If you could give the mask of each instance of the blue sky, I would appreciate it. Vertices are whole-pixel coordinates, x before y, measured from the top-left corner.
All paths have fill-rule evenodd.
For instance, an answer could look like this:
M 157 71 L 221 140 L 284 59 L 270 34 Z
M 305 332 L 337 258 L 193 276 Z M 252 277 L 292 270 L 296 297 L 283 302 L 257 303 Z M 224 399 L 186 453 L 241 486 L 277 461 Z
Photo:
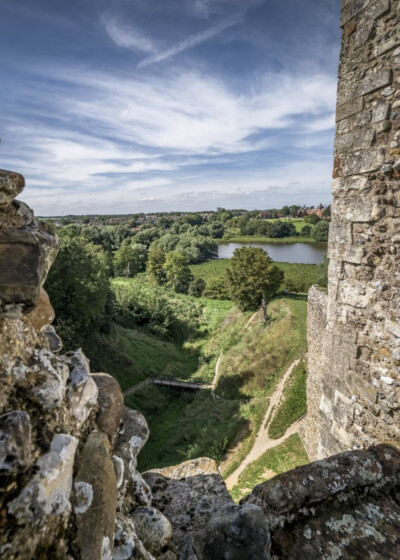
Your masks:
M 316 204 L 330 200 L 337 67 L 340 43 L 339 0 L 67 0 L 2 0 L 0 7 L 2 30 L 0 37 L 0 60 L 3 78 L 0 90 L 0 166 L 24 173 L 27 183 L 23 198 L 40 215 L 63 215 L 71 213 L 120 213 L 227 208 L 268 208 L 291 204 Z

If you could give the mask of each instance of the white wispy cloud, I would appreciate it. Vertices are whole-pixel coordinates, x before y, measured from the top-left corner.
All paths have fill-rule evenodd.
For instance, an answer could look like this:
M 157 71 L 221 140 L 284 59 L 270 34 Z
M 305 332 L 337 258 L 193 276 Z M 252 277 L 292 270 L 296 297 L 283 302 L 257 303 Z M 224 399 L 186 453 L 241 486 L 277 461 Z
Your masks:
M 181 194 L 193 192 L 192 202 L 199 208 L 216 203 L 220 204 L 228 191 L 245 183 L 251 193 L 262 191 L 268 178 L 281 187 L 300 176 L 307 179 L 307 184 L 319 189 L 317 178 L 319 169 L 316 162 L 324 128 L 331 127 L 331 114 L 335 104 L 336 80 L 326 75 L 298 76 L 265 74 L 252 88 L 239 93 L 226 82 L 195 70 L 153 75 L 140 74 L 132 77 L 115 73 L 97 73 L 84 68 L 52 68 L 46 69 L 56 81 L 54 85 L 38 73 L 34 78 L 35 87 L 20 90 L 14 99 L 19 112 L 3 121 L 3 166 L 25 173 L 28 187 L 23 198 L 35 207 L 39 214 L 59 214 L 89 212 L 122 212 L 151 207 L 161 209 L 184 203 Z M 259 150 L 263 153 L 262 161 L 268 160 L 268 149 L 301 150 L 302 165 L 293 165 L 290 170 L 281 163 L 274 168 L 256 159 L 257 173 L 250 173 L 248 162 L 241 170 L 239 158 L 257 158 Z M 206 185 L 218 191 L 218 195 L 196 199 L 195 192 L 203 192 Z M 242 206 L 247 195 L 243 193 L 235 198 L 235 205 Z M 330 153 L 321 173 L 329 177 Z M 207 175 L 210 164 L 215 169 L 220 168 L 220 175 L 212 176 Z
M 243 20 L 244 14 L 243 12 L 239 12 L 225 19 L 218 24 L 198 33 L 194 34 L 179 42 L 159 52 L 157 52 L 143 59 L 138 63 L 137 67 L 142 68 L 161 61 L 176 55 L 186 50 L 194 47 L 210 39 L 227 28 L 237 24 Z
M 152 53 L 156 51 L 156 47 L 151 38 L 143 34 L 140 30 L 133 26 L 122 22 L 117 18 L 108 14 L 103 14 L 101 20 L 108 35 L 117 46 L 145 53 Z

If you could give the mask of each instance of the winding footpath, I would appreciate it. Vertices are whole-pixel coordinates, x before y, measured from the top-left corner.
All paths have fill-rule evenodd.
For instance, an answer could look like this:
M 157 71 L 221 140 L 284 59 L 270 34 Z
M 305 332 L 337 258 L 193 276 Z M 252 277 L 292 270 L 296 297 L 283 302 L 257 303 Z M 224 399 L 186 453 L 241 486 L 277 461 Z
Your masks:
M 301 360 L 297 359 L 291 364 L 278 384 L 270 399 L 268 407 L 252 448 L 244 460 L 236 470 L 225 480 L 228 490 L 231 490 L 238 482 L 240 475 L 248 465 L 256 460 L 268 450 L 284 442 L 289 437 L 297 432 L 300 424 L 300 420 L 296 421 L 290 426 L 282 437 L 278 439 L 271 439 L 268 434 L 268 427 L 274 416 L 271 412 L 275 406 L 274 412 L 276 412 L 278 404 L 281 400 L 284 388 L 293 370 Z

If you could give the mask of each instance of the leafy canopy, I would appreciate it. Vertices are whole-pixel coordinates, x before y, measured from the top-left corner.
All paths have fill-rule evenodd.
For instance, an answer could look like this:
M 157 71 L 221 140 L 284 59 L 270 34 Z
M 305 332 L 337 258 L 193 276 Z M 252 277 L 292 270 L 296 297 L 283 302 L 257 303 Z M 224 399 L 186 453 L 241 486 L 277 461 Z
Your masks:
M 255 309 L 261 305 L 263 299 L 268 302 L 278 291 L 284 278 L 284 274 L 280 269 L 273 265 L 273 261 L 263 249 L 252 247 L 243 247 L 235 250 L 228 269 L 226 273 L 229 287 L 232 298 L 242 311 Z

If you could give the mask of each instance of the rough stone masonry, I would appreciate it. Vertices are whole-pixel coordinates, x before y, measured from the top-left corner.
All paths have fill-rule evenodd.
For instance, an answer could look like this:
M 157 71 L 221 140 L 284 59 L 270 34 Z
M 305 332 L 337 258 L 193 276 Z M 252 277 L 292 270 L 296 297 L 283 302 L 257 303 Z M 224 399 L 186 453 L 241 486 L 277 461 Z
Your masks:
M 328 295 L 312 288 L 309 299 L 308 336 L 309 340 L 308 419 L 302 435 L 311 459 L 322 458 L 347 449 L 360 449 L 381 441 L 400 441 L 400 0 L 342 0 L 341 25 L 343 29 L 341 59 L 339 70 L 337 109 L 337 125 L 334 154 L 332 220 L 328 253 L 330 261 Z

